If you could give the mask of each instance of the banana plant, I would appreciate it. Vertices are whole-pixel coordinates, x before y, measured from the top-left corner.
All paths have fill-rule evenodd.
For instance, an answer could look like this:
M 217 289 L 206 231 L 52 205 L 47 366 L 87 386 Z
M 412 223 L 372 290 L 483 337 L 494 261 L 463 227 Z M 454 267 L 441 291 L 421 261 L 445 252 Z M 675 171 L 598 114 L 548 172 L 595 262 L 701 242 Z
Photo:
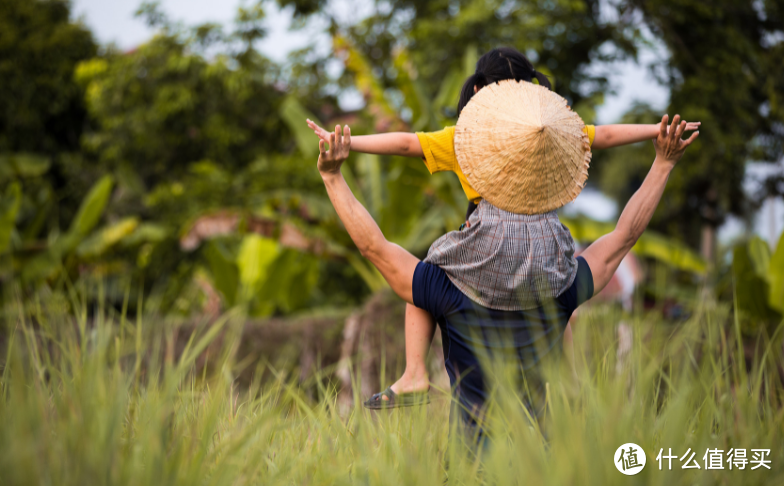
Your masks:
M 82 201 L 67 230 L 61 233 L 53 232 L 46 241 L 28 241 L 23 233 L 34 234 L 38 231 L 16 227 L 17 217 L 25 197 L 21 182 L 44 174 L 49 169 L 49 162 L 45 158 L 28 155 L 0 158 L 0 164 L 4 169 L 0 170 L 6 178 L 9 174 L 17 178 L 8 187 L 2 196 L 3 203 L 0 212 L 0 255 L 6 254 L 3 277 L 12 277 L 14 273 L 24 282 L 33 286 L 58 275 L 67 261 L 71 265 L 93 261 L 104 256 L 117 246 L 128 247 L 160 242 L 168 236 L 161 227 L 152 223 L 143 223 L 136 217 L 129 217 L 96 229 L 104 213 L 114 186 L 114 178 L 107 174 L 95 182 Z M 36 208 L 37 214 L 30 225 L 35 229 L 48 217 L 45 206 Z M 35 207 L 28 200 L 28 206 Z M 8 171 L 9 165 L 14 171 Z
M 784 233 L 779 239 L 778 245 L 772 254 L 767 243 L 756 235 L 747 242 L 736 245 L 733 250 L 732 270 L 734 282 L 735 297 L 738 311 L 742 320 L 742 329 L 752 335 L 767 324 L 775 326 L 782 322 L 784 314 Z
M 456 178 L 446 174 L 430 177 L 421 161 L 399 157 L 383 157 L 367 154 L 355 154 L 344 166 L 342 171 L 347 182 L 358 199 L 376 220 L 387 237 L 416 253 L 424 253 L 434 240 L 448 230 L 457 229 L 462 222 L 465 200 Z M 457 70 L 446 77 L 438 94 L 432 102 L 417 78 L 417 70 L 405 49 L 399 49 L 396 53 L 395 61 L 399 74 L 394 88 L 400 92 L 405 106 L 396 107 L 389 101 L 379 80 L 374 77 L 368 61 L 347 39 L 338 35 L 333 38 L 334 49 L 344 60 L 346 69 L 353 74 L 355 85 L 367 102 L 366 114 L 351 126 L 354 134 L 376 130 L 379 126 L 386 130 L 436 130 L 455 121 L 444 116 L 444 106 L 456 103 L 464 73 Z M 280 116 L 294 134 L 299 153 L 307 157 L 312 156 L 318 147 L 318 140 L 303 121 L 308 118 L 324 126 L 313 113 L 304 108 L 296 97 L 290 95 L 281 106 Z M 339 254 L 358 273 L 371 291 L 386 287 L 384 280 L 359 254 L 349 241 L 333 251 L 332 256 Z M 472 71 L 477 56 L 475 48 L 470 48 L 466 55 L 466 63 Z M 324 214 L 319 224 L 335 224 L 335 214 L 331 210 Z M 403 119 L 402 112 L 406 107 L 411 113 L 411 126 Z
M 202 253 L 206 261 L 212 283 L 221 295 L 226 308 L 241 307 L 250 315 L 258 317 L 268 316 L 278 309 L 285 312 L 297 309 L 306 303 L 318 280 L 319 268 L 317 257 L 291 248 L 283 247 L 277 240 L 252 233 L 242 236 L 238 243 L 236 238 L 228 237 L 209 240 Z
M 635 254 L 653 259 L 674 268 L 694 273 L 703 276 L 707 270 L 707 263 L 695 252 L 682 243 L 658 233 L 649 230 L 644 232 L 632 250 Z M 612 223 L 598 222 L 585 217 L 575 218 L 562 217 L 561 221 L 569 230 L 576 241 L 587 243 L 595 241 L 602 236 L 611 232 L 615 228 Z
M 71 254 L 97 224 L 107 204 L 113 185 L 113 178 L 107 174 L 95 183 L 83 200 L 67 231 L 63 234 L 57 237 L 47 246 L 45 250 L 25 263 L 21 274 L 24 281 L 32 282 L 53 277 L 61 268 L 63 259 Z
M 13 182 L 8 187 L 5 194 L 2 195 L 0 207 L 0 255 L 2 255 L 10 250 L 11 237 L 15 229 L 15 223 L 21 202 L 21 190 L 19 182 Z
M 425 91 L 424 87 L 419 79 L 417 69 L 408 52 L 405 48 L 398 48 L 393 62 L 398 72 L 397 84 L 407 106 L 411 111 L 412 131 L 434 131 L 456 123 L 455 112 L 445 113 L 447 107 L 452 107 L 456 106 L 464 80 L 473 73 L 479 56 L 476 46 L 471 45 L 466 49 L 463 59 L 463 67 L 451 69 L 444 78 L 435 97 L 431 99 Z

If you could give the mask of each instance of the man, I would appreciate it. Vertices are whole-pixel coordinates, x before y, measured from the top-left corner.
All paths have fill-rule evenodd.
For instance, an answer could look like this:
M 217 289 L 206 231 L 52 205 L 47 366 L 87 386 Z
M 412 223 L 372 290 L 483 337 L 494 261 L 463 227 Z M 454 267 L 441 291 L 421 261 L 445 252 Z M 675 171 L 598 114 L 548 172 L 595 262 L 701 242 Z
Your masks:
M 535 368 L 545 354 L 557 353 L 561 348 L 553 344 L 560 341 L 569 318 L 577 306 L 601 291 L 610 280 L 623 258 L 632 248 L 647 226 L 661 197 L 669 175 L 686 149 L 699 136 L 697 131 L 687 140 L 681 140 L 686 125 L 676 114 L 671 127 L 666 126 L 669 118 L 665 115 L 662 119 L 658 136 L 654 141 L 656 157 L 646 179 L 624 208 L 615 230 L 599 239 L 587 248 L 577 260 L 578 267 L 573 283 L 565 291 L 536 308 L 521 310 L 502 310 L 486 308 L 463 294 L 440 267 L 420 260 L 401 247 L 386 240 L 372 217 L 356 199 L 343 178 L 340 169 L 350 152 L 350 129 L 346 125 L 342 135 L 339 125 L 330 137 L 330 150 L 326 151 L 325 142 L 321 140 L 318 167 L 333 206 L 361 254 L 375 265 L 390 286 L 403 300 L 431 313 L 442 328 L 445 363 L 456 398 L 464 410 L 474 413 L 481 412 L 487 393 L 479 355 L 513 355 L 521 361 L 523 370 Z

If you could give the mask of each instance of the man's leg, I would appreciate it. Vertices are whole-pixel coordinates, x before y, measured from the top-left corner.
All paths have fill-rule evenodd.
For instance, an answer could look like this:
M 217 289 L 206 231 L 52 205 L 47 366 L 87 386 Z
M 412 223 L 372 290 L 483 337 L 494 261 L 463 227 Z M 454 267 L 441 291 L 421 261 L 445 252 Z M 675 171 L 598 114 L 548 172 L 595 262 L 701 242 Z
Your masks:
M 429 390 L 429 378 L 426 364 L 426 360 L 435 330 L 435 321 L 430 313 L 411 304 L 407 304 L 406 309 L 405 332 L 405 345 L 406 365 L 404 373 L 398 381 L 390 387 L 397 394 L 424 391 Z

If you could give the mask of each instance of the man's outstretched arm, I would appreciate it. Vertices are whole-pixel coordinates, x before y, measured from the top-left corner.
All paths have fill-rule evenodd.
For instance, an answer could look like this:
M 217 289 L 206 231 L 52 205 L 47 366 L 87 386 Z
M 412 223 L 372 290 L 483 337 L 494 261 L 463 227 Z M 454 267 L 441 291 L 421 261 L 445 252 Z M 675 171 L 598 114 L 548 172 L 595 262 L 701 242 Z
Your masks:
M 351 144 L 350 129 L 346 125 L 342 136 L 340 132 L 340 127 L 336 125 L 335 132 L 330 135 L 330 150 L 326 151 L 324 139 L 319 142 L 320 153 L 318 163 L 318 168 L 324 182 L 330 199 L 339 217 L 361 254 L 377 268 L 393 290 L 405 301 L 413 304 L 412 289 L 413 274 L 419 260 L 400 246 L 387 241 L 373 218 L 357 200 L 348 186 L 340 171 L 343 162 L 349 155 Z
M 654 141 L 656 156 L 652 167 L 641 186 L 635 193 L 624 208 L 614 231 L 600 238 L 588 247 L 582 254 L 592 271 L 594 283 L 594 295 L 598 294 L 607 284 L 617 269 L 622 260 L 635 244 L 646 228 L 660 200 L 670 173 L 687 148 L 698 136 L 700 132 L 695 132 L 688 140 L 681 140 L 681 136 L 687 127 L 686 122 L 680 122 L 679 114 L 674 117 L 672 125 L 668 131 L 667 122 L 668 118 L 666 114 L 662 119 L 658 136 Z

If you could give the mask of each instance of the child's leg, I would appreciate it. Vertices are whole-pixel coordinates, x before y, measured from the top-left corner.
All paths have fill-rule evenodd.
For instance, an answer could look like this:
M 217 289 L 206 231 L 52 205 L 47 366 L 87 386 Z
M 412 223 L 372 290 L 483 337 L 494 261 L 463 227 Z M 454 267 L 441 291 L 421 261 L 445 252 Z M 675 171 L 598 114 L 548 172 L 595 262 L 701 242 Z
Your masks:
M 435 330 L 435 321 L 430 313 L 411 304 L 407 304 L 406 308 L 405 327 L 406 367 L 402 377 L 390 387 L 396 394 L 429 390 L 429 378 L 426 363 L 426 359 Z

